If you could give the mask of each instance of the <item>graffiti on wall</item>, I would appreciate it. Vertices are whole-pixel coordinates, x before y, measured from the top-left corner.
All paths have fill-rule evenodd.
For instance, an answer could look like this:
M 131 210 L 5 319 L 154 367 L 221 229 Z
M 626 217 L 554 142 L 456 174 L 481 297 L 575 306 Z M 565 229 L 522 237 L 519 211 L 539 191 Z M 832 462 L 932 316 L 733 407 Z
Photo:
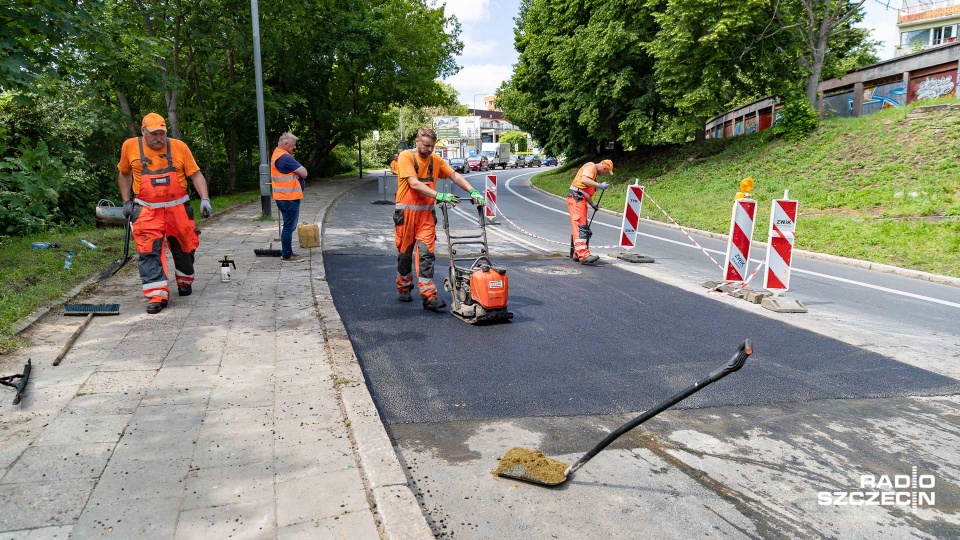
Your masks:
M 955 90 L 956 86 L 953 81 L 953 77 L 948 75 L 943 77 L 929 77 L 917 85 L 916 96 L 917 100 L 931 99 L 943 96 L 952 95 Z
M 906 89 L 901 81 L 867 88 L 864 89 L 862 109 L 862 114 L 870 114 L 878 111 L 884 109 L 904 106 L 906 99 Z M 852 99 L 850 105 L 852 109 Z
M 743 120 L 742 120 L 735 122 L 734 129 L 734 136 L 744 135 L 744 124 Z
M 756 116 L 744 119 L 744 130 L 746 134 L 754 133 L 758 131 L 758 122 Z

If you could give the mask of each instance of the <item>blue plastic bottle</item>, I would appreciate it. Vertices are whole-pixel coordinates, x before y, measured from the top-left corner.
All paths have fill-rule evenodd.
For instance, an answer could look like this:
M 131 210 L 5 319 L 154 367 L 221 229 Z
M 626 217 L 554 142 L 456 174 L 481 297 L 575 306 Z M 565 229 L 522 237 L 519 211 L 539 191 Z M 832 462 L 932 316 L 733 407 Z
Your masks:
M 80 242 L 86 247 L 92 250 L 97 249 L 97 246 L 88 241 L 84 239 L 80 239 Z
M 72 265 L 73 257 L 73 252 L 69 251 L 66 256 L 66 257 L 63 269 L 66 270 L 70 269 Z
M 47 249 L 53 246 L 53 244 L 48 242 L 33 242 L 31 245 L 32 249 L 38 250 L 41 249 Z

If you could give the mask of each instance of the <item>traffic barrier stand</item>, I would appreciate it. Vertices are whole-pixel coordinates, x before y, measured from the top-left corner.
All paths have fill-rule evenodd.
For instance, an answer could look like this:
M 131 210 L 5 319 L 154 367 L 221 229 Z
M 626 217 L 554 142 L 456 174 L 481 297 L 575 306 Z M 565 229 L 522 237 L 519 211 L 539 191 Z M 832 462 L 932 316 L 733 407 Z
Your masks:
M 614 254 L 617 258 L 633 263 L 652 263 L 656 261 L 651 257 L 630 251 L 636 246 L 636 239 L 645 187 L 639 185 L 636 179 L 634 184 L 627 186 L 627 191 L 622 223 L 619 246 L 625 250 Z
M 497 205 L 497 175 L 487 175 L 486 179 L 485 192 L 486 205 L 484 215 L 487 224 L 492 225 L 500 225 L 500 222 L 496 221 Z
M 723 280 L 729 283 L 742 283 L 745 279 L 749 265 L 749 260 L 756 210 L 756 201 L 749 198 L 744 198 L 734 202 L 724 268 Z
M 764 298 L 760 302 L 763 307 L 781 313 L 804 313 L 808 311 L 799 301 L 783 297 L 782 294 L 789 289 L 790 276 L 792 264 L 792 251 L 795 238 L 796 223 L 798 208 L 798 201 L 788 199 L 789 192 L 785 190 L 783 198 L 774 200 L 772 204 L 769 229 L 769 236 L 766 259 L 768 263 L 764 278 L 764 288 L 771 292 L 772 296 Z

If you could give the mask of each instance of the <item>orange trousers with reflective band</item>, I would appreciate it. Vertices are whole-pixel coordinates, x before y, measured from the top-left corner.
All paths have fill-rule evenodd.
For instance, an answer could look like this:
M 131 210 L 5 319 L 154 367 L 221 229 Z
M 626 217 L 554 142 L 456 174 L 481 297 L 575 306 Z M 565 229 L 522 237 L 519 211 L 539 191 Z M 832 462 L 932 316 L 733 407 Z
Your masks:
M 188 215 L 187 208 L 190 202 L 166 208 L 152 208 L 141 206 L 133 224 L 133 235 L 139 256 L 139 267 L 144 295 L 152 302 L 158 302 L 169 298 L 167 262 L 164 247 L 165 240 L 169 247 L 174 262 L 176 282 L 179 287 L 186 287 L 192 285 L 195 276 L 194 267 L 194 255 L 199 243 L 198 231 L 192 216 L 192 207 Z
M 396 286 L 400 292 L 413 290 L 413 275 L 416 270 L 419 293 L 424 301 L 437 296 L 437 288 L 433 278 L 434 274 L 436 233 L 437 219 L 433 210 L 395 210 L 394 220 L 395 224 L 395 241 L 398 253 Z
M 587 241 L 591 233 L 587 227 L 588 205 L 586 199 L 577 202 L 572 196 L 567 196 L 567 203 L 570 216 L 572 236 L 573 240 L 575 255 L 578 259 L 583 259 L 591 254 L 587 245 Z

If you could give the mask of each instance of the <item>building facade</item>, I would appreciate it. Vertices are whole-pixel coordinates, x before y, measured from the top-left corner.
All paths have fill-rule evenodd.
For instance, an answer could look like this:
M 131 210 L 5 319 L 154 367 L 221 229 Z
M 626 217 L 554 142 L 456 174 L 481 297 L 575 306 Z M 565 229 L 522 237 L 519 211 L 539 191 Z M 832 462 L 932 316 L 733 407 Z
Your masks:
M 898 57 L 957 42 L 958 23 L 960 23 L 960 0 L 902 0 L 901 8 L 898 12 L 897 24 L 900 37 L 900 41 L 895 53 Z

